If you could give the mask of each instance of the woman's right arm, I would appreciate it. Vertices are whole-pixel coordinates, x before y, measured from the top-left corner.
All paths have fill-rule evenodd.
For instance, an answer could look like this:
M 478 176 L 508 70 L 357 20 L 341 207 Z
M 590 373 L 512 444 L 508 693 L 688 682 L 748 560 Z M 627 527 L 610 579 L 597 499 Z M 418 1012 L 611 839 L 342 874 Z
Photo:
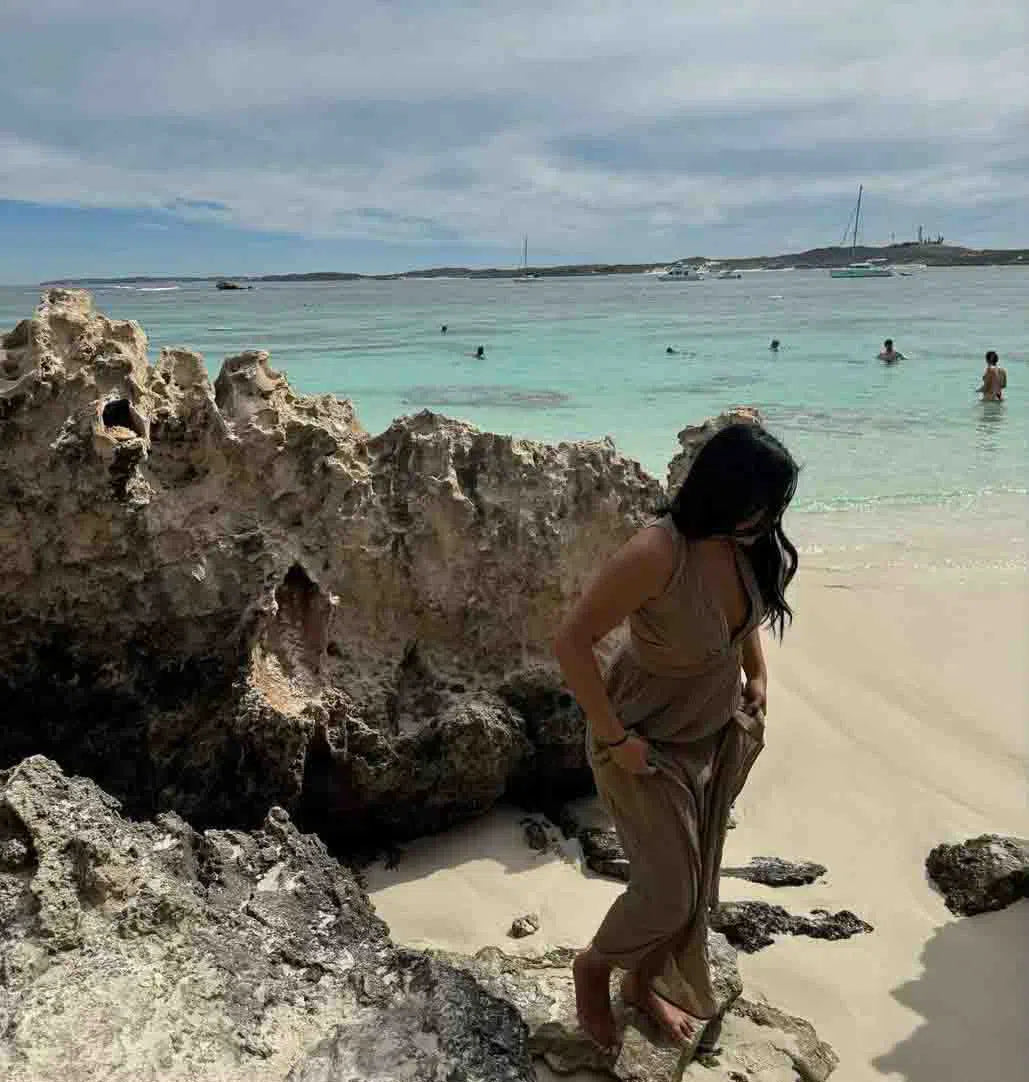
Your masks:
M 674 573 L 678 551 L 674 538 L 664 529 L 655 527 L 639 531 L 602 565 L 562 622 L 555 639 L 555 653 L 566 682 L 588 718 L 598 742 L 612 743 L 621 739 L 625 731 L 613 708 L 606 691 L 594 650 L 595 644 L 633 612 L 663 591 Z

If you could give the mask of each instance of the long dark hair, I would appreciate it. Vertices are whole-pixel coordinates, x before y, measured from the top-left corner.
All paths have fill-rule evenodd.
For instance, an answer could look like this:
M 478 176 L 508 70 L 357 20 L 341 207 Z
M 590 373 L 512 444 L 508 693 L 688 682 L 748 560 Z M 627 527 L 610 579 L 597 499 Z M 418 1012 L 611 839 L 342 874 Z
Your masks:
M 680 532 L 688 539 L 697 540 L 720 535 L 755 538 L 746 548 L 764 603 L 763 621 L 781 638 L 787 618 L 792 623 L 792 610 L 783 596 L 798 567 L 797 551 L 782 529 L 782 517 L 795 492 L 800 469 L 783 444 L 756 423 L 733 423 L 721 429 L 701 447 L 677 493 L 659 512 L 669 514 Z M 760 514 L 757 524 L 741 530 L 741 524 Z

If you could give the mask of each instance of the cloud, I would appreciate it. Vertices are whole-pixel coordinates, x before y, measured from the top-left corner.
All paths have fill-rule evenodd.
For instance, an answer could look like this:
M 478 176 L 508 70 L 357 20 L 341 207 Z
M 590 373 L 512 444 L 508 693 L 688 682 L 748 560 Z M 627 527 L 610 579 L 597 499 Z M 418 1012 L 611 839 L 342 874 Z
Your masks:
M 361 239 L 429 248 L 443 239 L 482 249 L 511 244 L 511 237 L 530 230 L 535 249 L 566 257 L 647 258 L 737 230 L 738 244 L 773 243 L 787 234 L 809 245 L 836 241 L 859 181 L 867 186 L 870 216 L 881 233 L 925 219 L 952 236 L 963 222 L 985 237 L 1004 232 L 1003 215 L 1029 195 L 1025 161 L 1029 31 L 1022 0 L 887 3 L 883 0 L 797 0 L 697 7 L 661 3 L 563 2 L 417 4 L 406 2 L 283 5 L 266 0 L 140 5 L 121 0 L 9 0 L 0 47 L 0 198 L 92 207 L 138 207 L 182 219 L 321 238 Z

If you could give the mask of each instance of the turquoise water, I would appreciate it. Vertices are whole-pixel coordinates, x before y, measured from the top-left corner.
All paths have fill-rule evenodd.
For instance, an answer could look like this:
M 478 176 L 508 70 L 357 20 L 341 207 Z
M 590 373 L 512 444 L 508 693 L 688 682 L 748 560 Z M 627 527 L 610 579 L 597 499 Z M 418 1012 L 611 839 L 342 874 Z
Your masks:
M 645 275 L 544 280 L 535 282 L 448 280 L 258 285 L 253 291 L 219 293 L 206 283 L 160 292 L 98 286 L 94 291 L 101 311 L 142 322 L 153 348 L 180 344 L 202 351 L 214 375 L 223 357 L 246 348 L 265 348 L 298 390 L 350 396 L 366 429 L 379 432 L 396 416 L 428 407 L 487 429 L 551 441 L 611 436 L 620 448 L 662 479 L 680 428 L 733 405 L 756 405 L 804 466 L 797 509 L 959 504 L 967 509 L 983 494 L 1025 494 L 1029 475 L 1029 269 L 938 269 L 891 279 L 831 280 L 826 272 L 753 273 L 736 280 L 667 284 Z M 986 348 L 998 349 L 1011 381 L 1004 404 L 981 404 L 975 396 Z M 0 288 L 0 327 L 30 314 L 39 290 Z M 875 360 L 882 340 L 891 336 L 908 359 L 891 369 Z M 487 349 L 484 362 L 470 356 L 479 343 Z M 767 347 L 773 336 L 784 343 L 776 356 Z

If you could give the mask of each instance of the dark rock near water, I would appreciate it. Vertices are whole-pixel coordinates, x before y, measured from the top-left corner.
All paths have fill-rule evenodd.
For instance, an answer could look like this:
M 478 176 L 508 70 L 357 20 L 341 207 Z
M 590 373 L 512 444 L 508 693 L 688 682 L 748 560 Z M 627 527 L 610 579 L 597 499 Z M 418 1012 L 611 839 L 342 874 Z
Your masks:
M 932 850 L 926 860 L 926 868 L 929 876 L 944 894 L 947 907 L 956 914 L 970 915 L 1002 909 L 1019 899 L 1029 897 L 1029 840 L 995 835 L 983 835 L 957 844 L 940 844 Z
M 835 913 L 816 908 L 808 915 L 791 914 L 782 907 L 759 901 L 740 901 L 736 902 L 722 902 L 711 918 L 711 926 L 724 934 L 733 946 L 748 953 L 752 953 L 773 944 L 775 935 L 790 934 L 828 940 L 838 940 L 873 931 L 873 927 L 848 910 L 842 910 Z
M 796 886 L 811 884 L 828 872 L 824 866 L 811 862 L 795 862 L 776 857 L 757 856 L 746 865 L 741 867 L 722 867 L 721 872 L 723 876 L 738 878 L 773 887 Z

